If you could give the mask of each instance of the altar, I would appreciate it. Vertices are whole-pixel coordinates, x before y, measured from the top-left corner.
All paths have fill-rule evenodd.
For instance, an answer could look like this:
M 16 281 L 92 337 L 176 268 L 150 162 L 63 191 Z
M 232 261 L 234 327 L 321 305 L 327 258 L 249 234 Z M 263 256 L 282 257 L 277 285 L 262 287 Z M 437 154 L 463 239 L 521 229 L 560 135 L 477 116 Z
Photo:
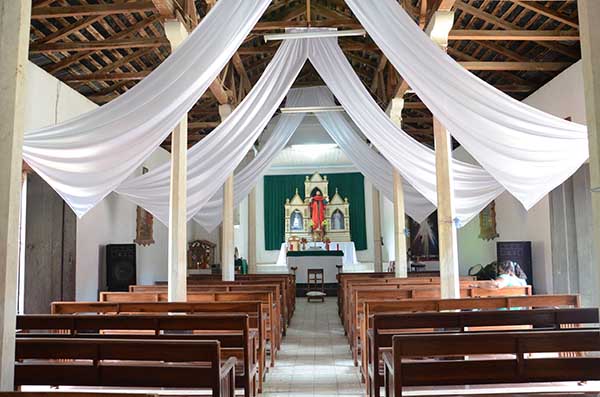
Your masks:
M 330 242 L 330 250 L 338 250 L 343 252 L 341 264 L 345 267 L 354 267 L 358 265 L 356 251 L 354 242 Z M 288 248 L 288 244 L 284 243 L 281 246 L 277 261 L 277 266 L 287 267 L 289 268 L 287 258 Z M 307 248 L 316 247 L 325 251 L 325 243 L 321 242 L 307 242 Z

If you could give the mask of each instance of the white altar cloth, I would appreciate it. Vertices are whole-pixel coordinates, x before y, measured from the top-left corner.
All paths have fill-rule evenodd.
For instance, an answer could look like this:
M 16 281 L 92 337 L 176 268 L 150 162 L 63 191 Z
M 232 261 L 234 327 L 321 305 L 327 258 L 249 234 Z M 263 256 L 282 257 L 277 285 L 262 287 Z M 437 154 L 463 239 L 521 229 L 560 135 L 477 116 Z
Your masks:
M 344 252 L 343 263 L 344 266 L 354 266 L 358 264 L 356 253 L 355 244 L 352 242 L 330 242 L 330 250 L 336 250 L 339 244 L 339 249 Z M 287 267 L 287 261 L 286 257 L 287 251 L 287 243 L 283 243 L 281 247 L 277 262 L 277 266 L 282 266 Z M 315 243 L 311 242 L 307 244 L 307 248 L 316 246 L 325 249 L 325 244 L 321 242 Z

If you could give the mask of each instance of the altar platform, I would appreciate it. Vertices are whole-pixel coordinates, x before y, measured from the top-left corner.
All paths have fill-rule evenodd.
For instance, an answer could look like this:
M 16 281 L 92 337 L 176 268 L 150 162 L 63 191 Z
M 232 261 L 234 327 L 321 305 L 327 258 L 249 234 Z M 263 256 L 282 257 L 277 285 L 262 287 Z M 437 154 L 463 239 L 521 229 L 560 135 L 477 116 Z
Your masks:
M 336 250 L 339 246 L 339 251 L 343 251 L 342 265 L 346 268 L 354 268 L 360 264 L 357 260 L 357 256 L 354 242 L 330 242 L 330 250 Z M 276 265 L 277 267 L 287 267 L 287 260 L 286 256 L 288 252 L 286 243 L 282 243 Z M 319 242 L 311 242 L 307 244 L 307 248 L 318 248 L 325 251 L 325 243 Z

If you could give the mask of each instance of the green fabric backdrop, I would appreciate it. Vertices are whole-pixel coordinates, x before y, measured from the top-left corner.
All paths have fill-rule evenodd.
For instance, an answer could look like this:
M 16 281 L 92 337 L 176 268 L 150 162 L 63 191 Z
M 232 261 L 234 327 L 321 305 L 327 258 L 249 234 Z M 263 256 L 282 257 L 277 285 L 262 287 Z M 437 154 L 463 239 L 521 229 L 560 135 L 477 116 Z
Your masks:
M 279 250 L 285 238 L 284 207 L 286 198 L 292 198 L 297 187 L 301 197 L 304 197 L 304 187 L 305 175 L 278 175 L 264 177 L 264 196 L 265 250 Z M 364 176 L 359 173 L 344 173 L 340 174 L 328 174 L 330 199 L 333 195 L 337 186 L 342 197 L 347 197 L 350 204 L 350 220 L 351 236 L 357 250 L 367 250 L 367 245 L 365 213 Z

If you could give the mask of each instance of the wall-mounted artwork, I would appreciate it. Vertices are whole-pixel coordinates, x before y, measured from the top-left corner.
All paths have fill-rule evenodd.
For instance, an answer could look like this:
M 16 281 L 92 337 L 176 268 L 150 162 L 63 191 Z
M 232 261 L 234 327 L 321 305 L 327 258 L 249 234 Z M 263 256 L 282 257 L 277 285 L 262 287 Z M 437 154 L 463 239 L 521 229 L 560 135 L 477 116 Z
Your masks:
M 480 225 L 480 231 L 479 238 L 488 241 L 492 240 L 498 237 L 496 219 L 495 201 L 492 201 L 488 206 L 481 211 L 479 215 Z
M 437 210 L 426 219 L 423 222 L 419 223 L 409 218 L 410 242 L 411 257 L 417 260 L 435 260 L 439 258 L 438 233 L 438 227 Z

